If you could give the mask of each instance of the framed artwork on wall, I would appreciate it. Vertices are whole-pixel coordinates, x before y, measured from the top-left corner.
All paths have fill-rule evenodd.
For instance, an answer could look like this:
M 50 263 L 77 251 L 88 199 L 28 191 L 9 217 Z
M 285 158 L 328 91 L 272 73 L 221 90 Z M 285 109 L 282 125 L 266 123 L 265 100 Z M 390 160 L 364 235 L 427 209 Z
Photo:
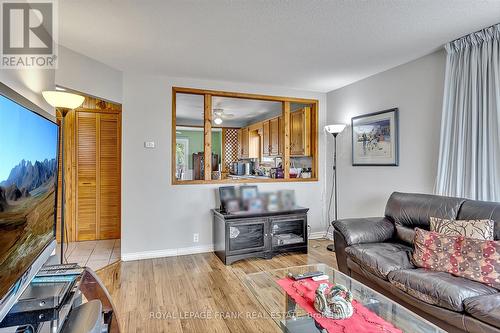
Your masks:
M 359 116 L 351 118 L 352 132 L 352 166 L 399 166 L 399 125 L 398 108 L 394 108 L 369 114 Z

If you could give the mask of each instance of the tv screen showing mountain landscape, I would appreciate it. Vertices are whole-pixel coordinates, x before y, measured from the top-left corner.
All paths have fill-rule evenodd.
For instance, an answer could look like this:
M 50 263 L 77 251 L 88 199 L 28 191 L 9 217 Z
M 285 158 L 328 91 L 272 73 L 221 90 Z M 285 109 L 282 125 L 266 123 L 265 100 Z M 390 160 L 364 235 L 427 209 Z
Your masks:
M 11 287 L 22 275 L 44 249 L 54 239 L 57 169 L 58 126 L 54 123 L 31 111 L 5 97 L 0 95 L 0 299 L 4 297 Z

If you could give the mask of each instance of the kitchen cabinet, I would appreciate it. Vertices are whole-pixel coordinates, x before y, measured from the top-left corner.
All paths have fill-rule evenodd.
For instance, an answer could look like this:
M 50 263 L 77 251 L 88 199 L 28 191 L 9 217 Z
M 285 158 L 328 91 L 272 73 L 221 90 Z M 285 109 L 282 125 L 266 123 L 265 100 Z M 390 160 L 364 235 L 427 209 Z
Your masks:
M 305 107 L 301 109 L 290 113 L 290 156 L 310 156 L 310 135 L 311 137 L 310 128 L 310 107 Z
M 239 157 L 242 158 L 249 158 L 249 127 L 245 127 L 238 130 L 239 151 Z
M 262 135 L 263 141 L 263 149 L 262 147 L 263 156 L 270 156 L 270 126 L 269 121 L 264 121 L 263 124 L 263 137 Z
M 276 156 L 280 154 L 280 124 L 279 117 L 277 117 L 272 119 L 264 121 L 263 124 L 263 156 Z
M 270 144 L 269 142 L 270 148 L 270 156 L 275 156 L 279 154 L 280 128 L 279 122 L 279 118 L 274 118 L 270 120 L 269 119 L 270 135 Z
M 279 132 L 278 137 L 279 141 L 278 148 L 278 154 L 283 156 L 284 155 L 285 147 L 285 129 L 284 120 L 282 116 L 280 116 L 279 118 L 278 116 Z

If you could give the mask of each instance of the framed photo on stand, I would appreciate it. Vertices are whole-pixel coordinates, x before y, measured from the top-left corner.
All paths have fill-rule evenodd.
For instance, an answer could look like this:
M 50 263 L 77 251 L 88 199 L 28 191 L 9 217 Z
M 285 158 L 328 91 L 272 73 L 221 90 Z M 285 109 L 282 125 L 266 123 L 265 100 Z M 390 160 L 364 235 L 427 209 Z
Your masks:
M 286 210 L 293 209 L 295 206 L 295 194 L 294 190 L 282 190 L 278 192 L 280 204 L 281 209 Z
M 258 196 L 258 188 L 257 186 L 253 186 L 243 185 L 245 186 L 240 186 L 240 197 L 243 202 L 247 201 L 251 199 L 259 197 Z
M 225 213 L 229 214 L 233 214 L 238 212 L 241 211 L 240 201 L 237 199 L 230 199 L 225 202 Z
M 399 112 L 398 108 L 394 108 L 369 114 L 359 116 L 351 118 L 352 132 L 352 166 L 399 166 Z
M 219 187 L 220 210 L 223 212 L 227 210 L 227 202 L 231 200 L 235 200 L 237 198 L 236 195 L 236 191 L 234 186 L 222 186 L 224 187 Z

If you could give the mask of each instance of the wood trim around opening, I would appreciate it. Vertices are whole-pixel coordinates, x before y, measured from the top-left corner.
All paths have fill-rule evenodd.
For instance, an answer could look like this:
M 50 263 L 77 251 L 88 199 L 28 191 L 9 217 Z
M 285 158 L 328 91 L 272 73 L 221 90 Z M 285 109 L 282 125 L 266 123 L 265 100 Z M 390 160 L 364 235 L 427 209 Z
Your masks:
M 172 185 L 191 185 L 214 184 L 232 184 L 255 183 L 271 183 L 294 182 L 315 182 L 319 180 L 318 160 L 319 156 L 318 141 L 319 137 L 318 128 L 318 119 L 319 101 L 316 99 L 312 99 L 278 96 L 220 91 L 181 87 L 172 86 L 172 91 L 171 136 L 172 140 L 171 145 L 171 181 Z M 176 173 L 176 93 L 194 94 L 204 96 L 204 139 L 209 135 L 206 131 L 208 125 L 211 129 L 211 105 L 209 110 L 207 107 L 207 96 L 210 103 L 213 96 L 281 102 L 283 103 L 283 111 L 285 130 L 285 150 L 283 154 L 283 163 L 285 167 L 285 178 L 279 179 L 223 179 L 211 180 L 211 173 L 209 179 L 201 180 L 176 180 Z M 313 173 L 311 178 L 289 178 L 290 152 L 289 121 L 284 114 L 290 113 L 290 103 L 296 103 L 311 104 L 311 139 L 312 169 Z M 207 112 L 210 113 L 209 125 L 207 123 Z M 288 154 L 288 164 L 286 164 L 286 157 Z M 208 152 L 205 149 L 205 158 Z M 211 158 L 211 148 L 209 152 Z
M 317 104 L 319 100 L 313 99 L 297 98 L 293 97 L 277 96 L 256 94 L 233 92 L 220 91 L 212 90 L 207 90 L 191 88 L 179 87 L 172 87 L 172 94 L 181 93 L 203 95 L 208 94 L 213 96 L 224 97 L 261 100 L 282 102 L 286 101 L 296 103 L 313 104 Z

